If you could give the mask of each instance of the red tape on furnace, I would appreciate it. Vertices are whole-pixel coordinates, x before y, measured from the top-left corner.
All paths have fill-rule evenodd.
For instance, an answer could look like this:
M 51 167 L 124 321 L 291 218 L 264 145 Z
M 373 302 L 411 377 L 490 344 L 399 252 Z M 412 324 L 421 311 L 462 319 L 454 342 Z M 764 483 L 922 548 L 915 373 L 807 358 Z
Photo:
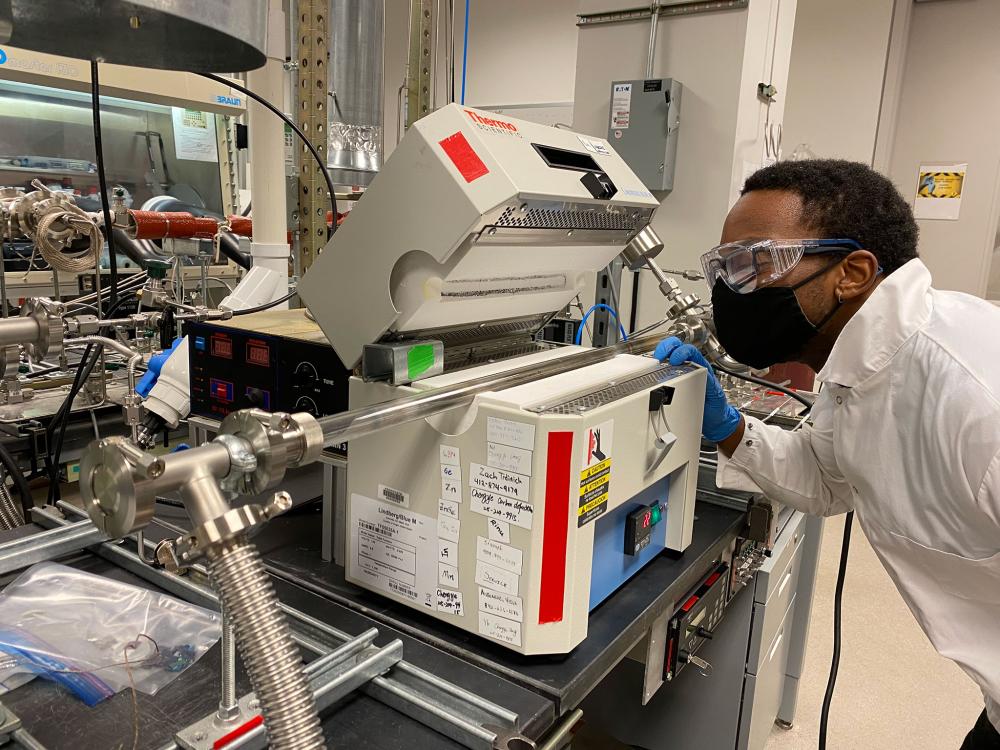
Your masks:
M 462 132 L 457 132 L 438 142 L 467 183 L 471 182 L 489 173 L 489 169 L 473 149 Z

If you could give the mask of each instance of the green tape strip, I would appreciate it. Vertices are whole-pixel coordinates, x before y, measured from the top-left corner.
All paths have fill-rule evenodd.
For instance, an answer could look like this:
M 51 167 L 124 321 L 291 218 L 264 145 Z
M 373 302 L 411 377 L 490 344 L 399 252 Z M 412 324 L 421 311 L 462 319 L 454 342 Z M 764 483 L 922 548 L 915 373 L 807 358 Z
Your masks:
M 408 379 L 413 380 L 417 379 L 434 366 L 434 346 L 431 344 L 420 344 L 412 347 L 407 354 L 407 363 Z

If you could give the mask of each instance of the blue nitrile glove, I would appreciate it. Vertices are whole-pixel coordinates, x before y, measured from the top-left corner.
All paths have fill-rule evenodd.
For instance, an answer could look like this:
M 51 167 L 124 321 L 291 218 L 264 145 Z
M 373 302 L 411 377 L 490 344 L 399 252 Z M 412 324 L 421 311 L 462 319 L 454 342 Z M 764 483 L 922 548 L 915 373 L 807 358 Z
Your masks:
M 707 370 L 707 378 L 702 430 L 705 438 L 710 441 L 718 443 L 731 436 L 738 428 L 741 418 L 739 412 L 728 403 L 724 392 L 711 367 L 699 350 L 690 344 L 683 344 L 677 337 L 670 337 L 659 343 L 654 352 L 654 357 L 661 361 L 668 361 L 672 365 L 676 366 L 689 362 L 702 366 Z

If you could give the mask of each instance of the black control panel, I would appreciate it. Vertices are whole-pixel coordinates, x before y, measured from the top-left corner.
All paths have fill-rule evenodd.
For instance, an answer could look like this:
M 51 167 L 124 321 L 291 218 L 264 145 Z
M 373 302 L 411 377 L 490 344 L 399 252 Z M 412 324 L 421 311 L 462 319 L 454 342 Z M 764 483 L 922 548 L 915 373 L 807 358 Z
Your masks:
M 721 562 L 687 598 L 668 623 L 668 631 L 663 671 L 664 680 L 670 681 L 688 664 L 693 664 L 704 672 L 712 667 L 696 656 L 697 652 L 706 641 L 712 639 L 714 631 L 721 621 L 728 603 L 727 594 L 729 579 L 729 565 Z
M 252 406 L 270 411 L 307 412 L 317 417 L 346 410 L 348 402 L 348 379 L 350 374 L 327 341 L 276 334 L 261 325 L 258 331 L 220 323 L 192 323 L 184 331 L 189 337 L 191 397 L 191 413 L 219 420 L 234 411 Z

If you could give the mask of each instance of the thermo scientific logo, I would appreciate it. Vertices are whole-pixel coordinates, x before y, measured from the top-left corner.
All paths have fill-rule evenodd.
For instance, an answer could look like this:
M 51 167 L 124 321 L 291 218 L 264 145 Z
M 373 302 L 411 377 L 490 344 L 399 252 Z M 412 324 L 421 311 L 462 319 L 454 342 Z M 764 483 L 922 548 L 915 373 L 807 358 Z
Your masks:
M 0 49 L 0 65 L 6 63 L 7 59 L 7 55 L 5 51 L 1 48 Z

